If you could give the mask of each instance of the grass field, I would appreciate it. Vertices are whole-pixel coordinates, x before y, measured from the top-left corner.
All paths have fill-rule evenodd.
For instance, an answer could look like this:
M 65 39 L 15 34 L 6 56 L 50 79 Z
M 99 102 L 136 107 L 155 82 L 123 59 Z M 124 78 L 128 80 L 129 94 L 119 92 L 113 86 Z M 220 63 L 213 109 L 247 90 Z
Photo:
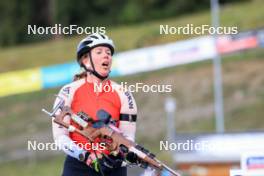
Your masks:
M 64 159 L 61 157 L 55 157 L 57 158 L 52 158 L 48 160 L 41 160 L 36 163 L 31 163 L 33 162 L 25 160 L 22 162 L 17 162 L 9 163 L 1 165 L 0 166 L 1 171 L 1 175 L 16 176 L 19 174 L 19 175 L 24 176 L 31 175 L 48 176 L 46 175 L 53 176 L 57 176 L 61 174 L 61 171 Z
M 143 73 L 127 77 L 115 78 L 116 82 L 126 81 L 130 84 L 141 81 L 146 84 L 171 84 L 174 90 L 169 94 L 148 94 L 140 92 L 134 94 L 139 110 L 139 118 L 137 134 L 137 141 L 157 153 L 160 158 L 170 161 L 168 153 L 161 153 L 158 148 L 160 140 L 165 139 L 166 120 L 163 103 L 167 96 L 172 96 L 176 98 L 177 102 L 176 126 L 178 132 L 214 132 L 213 81 L 213 73 L 211 60 L 178 67 L 174 67 L 148 73 Z M 264 130 L 263 116 L 264 112 L 264 73 L 264 52 L 263 48 L 244 52 L 224 57 L 223 66 L 224 106 L 225 110 L 226 128 L 228 132 L 254 130 Z M 50 120 L 41 112 L 41 108 L 51 108 L 54 99 L 53 95 L 60 89 L 49 89 L 41 91 L 6 97 L 0 99 L 0 139 L 5 142 L 0 142 L 0 157 L 7 157 L 9 152 L 17 149 L 26 148 L 26 140 L 31 139 L 46 140 L 51 138 L 51 131 Z M 0 72 L 43 66 L 71 61 L 75 56 L 75 47 L 81 37 L 73 37 L 55 41 L 43 42 L 4 49 L 0 49 L 0 55 L 1 63 Z M 135 48 L 185 39 L 194 36 L 175 36 L 171 35 L 163 36 L 159 35 L 159 24 L 165 24 L 176 26 L 192 23 L 195 25 L 210 24 L 210 15 L 208 10 L 199 13 L 157 21 L 153 21 L 135 25 L 111 27 L 109 32 L 116 42 L 118 51 L 122 51 Z M 221 9 L 221 24 L 230 26 L 234 25 L 238 26 L 240 31 L 248 29 L 252 29 L 263 26 L 264 12 L 260 8 L 264 2 L 258 0 L 226 6 Z M 0 165 L 1 175 L 18 175 L 22 176 L 29 175 L 59 175 L 63 159 L 62 156 L 44 160 L 39 160 L 35 163 L 31 161 L 13 162 Z

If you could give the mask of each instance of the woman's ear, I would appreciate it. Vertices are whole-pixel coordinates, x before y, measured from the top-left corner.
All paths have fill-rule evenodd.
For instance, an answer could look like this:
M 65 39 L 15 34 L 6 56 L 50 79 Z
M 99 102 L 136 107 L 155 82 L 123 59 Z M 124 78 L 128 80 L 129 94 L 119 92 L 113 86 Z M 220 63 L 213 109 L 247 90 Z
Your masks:
M 85 54 L 81 57 L 81 60 L 82 64 L 85 64 L 83 65 L 87 64 L 87 63 L 89 59 L 89 57 L 87 53 Z
M 82 57 L 82 62 L 85 66 L 89 61 L 88 57 L 84 57 L 83 59 Z
M 86 68 L 91 69 L 92 68 L 90 62 L 89 57 L 86 55 L 84 55 L 81 61 L 82 63 Z

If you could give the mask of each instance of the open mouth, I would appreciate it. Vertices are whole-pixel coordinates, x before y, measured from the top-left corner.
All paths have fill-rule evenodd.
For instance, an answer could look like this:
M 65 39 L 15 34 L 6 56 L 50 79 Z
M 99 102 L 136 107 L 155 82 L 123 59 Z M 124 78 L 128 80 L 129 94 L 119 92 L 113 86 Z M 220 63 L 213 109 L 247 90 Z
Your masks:
M 108 69 L 109 65 L 110 65 L 109 62 L 104 62 L 103 61 L 102 66 L 104 69 Z

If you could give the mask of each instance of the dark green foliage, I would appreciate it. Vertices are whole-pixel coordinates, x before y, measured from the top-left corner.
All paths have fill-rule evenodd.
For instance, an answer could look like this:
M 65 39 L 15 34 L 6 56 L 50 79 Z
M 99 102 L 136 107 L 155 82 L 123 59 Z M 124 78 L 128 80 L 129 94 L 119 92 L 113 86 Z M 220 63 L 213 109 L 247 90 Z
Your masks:
M 37 41 L 45 39 L 56 38 L 56 36 L 51 34 L 45 35 L 27 35 L 27 25 L 35 25 L 43 27 L 52 26 L 55 24 L 60 24 L 63 26 L 75 25 L 82 26 L 109 26 L 123 24 L 127 24 L 174 16 L 185 14 L 209 8 L 210 6 L 210 0 L 202 0 L 198 1 L 194 0 L 113 0 L 115 1 L 107 0 L 98 0 L 94 1 L 80 0 L 75 1 L 69 0 L 0 0 L 0 46 L 7 46 L 22 43 Z M 220 0 L 220 3 L 235 2 L 239 0 L 226 1 L 228 0 Z

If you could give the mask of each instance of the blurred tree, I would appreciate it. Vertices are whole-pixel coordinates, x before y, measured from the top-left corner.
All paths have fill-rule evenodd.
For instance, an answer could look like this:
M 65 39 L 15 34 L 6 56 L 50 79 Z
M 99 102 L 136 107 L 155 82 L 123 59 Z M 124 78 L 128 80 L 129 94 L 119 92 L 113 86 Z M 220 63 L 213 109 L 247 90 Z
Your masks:
M 33 4 L 32 5 L 32 14 L 34 14 L 31 19 L 31 23 L 32 22 L 37 25 L 40 25 L 47 26 L 51 25 L 53 21 L 52 17 L 51 4 L 51 0 L 35 0 Z
M 6 1 L 0 1 L 0 13 L 1 11 L 0 18 L 1 23 L 0 30 L 0 43 L 2 46 L 5 45 L 11 45 L 23 41 L 23 37 L 26 34 L 22 34 L 24 29 L 28 23 L 31 15 L 30 12 L 30 8 L 26 8 L 30 6 L 30 0 L 26 0 L 22 3 L 17 2 L 17 0 L 10 0 Z
M 117 16 L 119 22 L 120 21 L 122 23 L 128 23 L 142 21 L 144 20 L 144 15 L 142 14 L 144 6 L 144 4 L 140 4 L 138 0 L 128 0 L 127 2 L 122 9 L 121 8 L 119 14 L 121 15 Z
M 0 3 L 0 12 L 1 10 L 0 19 L 1 23 L 0 28 L 0 46 L 6 46 L 26 42 L 30 42 L 50 37 L 51 36 L 29 35 L 27 33 L 27 28 L 29 24 L 33 25 L 42 26 L 51 26 L 53 19 L 50 7 L 51 0 L 25 0 L 21 1 L 15 0 L 2 0 Z

